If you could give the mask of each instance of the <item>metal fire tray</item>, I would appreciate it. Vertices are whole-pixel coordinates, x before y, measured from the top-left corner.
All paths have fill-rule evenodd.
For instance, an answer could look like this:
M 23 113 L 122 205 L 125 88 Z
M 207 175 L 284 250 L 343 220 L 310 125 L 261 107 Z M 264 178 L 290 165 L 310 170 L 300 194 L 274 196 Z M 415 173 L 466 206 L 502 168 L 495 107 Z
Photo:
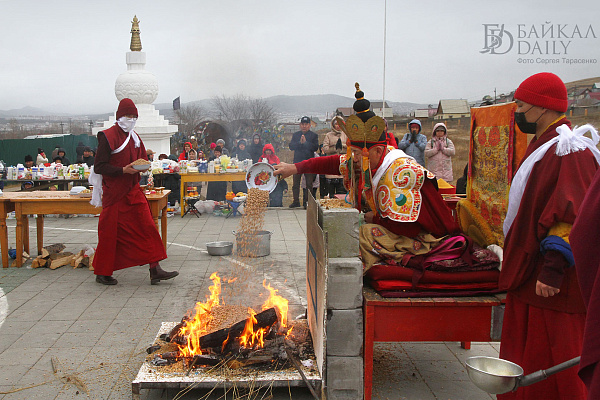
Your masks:
M 266 371 L 258 371 L 254 370 L 248 373 L 241 373 L 234 376 L 225 376 L 215 371 L 208 373 L 202 370 L 193 370 L 188 374 L 184 373 L 165 373 L 160 371 L 160 367 L 156 367 L 145 361 L 141 366 L 136 378 L 132 382 L 132 400 L 140 400 L 140 389 L 184 389 L 190 387 L 201 389 L 211 389 L 217 386 L 224 389 L 231 387 L 252 387 L 256 388 L 263 387 L 305 387 L 306 385 L 298 371 L 293 367 L 280 370 Z M 303 366 L 302 370 L 308 381 L 316 388 L 320 388 L 322 378 L 314 368 L 310 369 Z M 173 322 L 163 322 L 156 338 L 169 332 L 177 323 Z

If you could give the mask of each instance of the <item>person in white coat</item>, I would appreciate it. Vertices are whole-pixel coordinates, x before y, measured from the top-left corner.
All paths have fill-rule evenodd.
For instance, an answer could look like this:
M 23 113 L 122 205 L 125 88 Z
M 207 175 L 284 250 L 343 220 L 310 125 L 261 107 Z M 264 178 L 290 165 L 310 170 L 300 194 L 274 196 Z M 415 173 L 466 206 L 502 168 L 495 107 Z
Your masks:
M 427 161 L 427 169 L 431 172 L 436 175 L 437 179 L 442 179 L 449 183 L 453 181 L 452 158 L 455 154 L 455 148 L 453 143 L 447 136 L 447 129 L 444 123 L 438 123 L 433 127 L 432 137 L 427 143 L 424 153 Z

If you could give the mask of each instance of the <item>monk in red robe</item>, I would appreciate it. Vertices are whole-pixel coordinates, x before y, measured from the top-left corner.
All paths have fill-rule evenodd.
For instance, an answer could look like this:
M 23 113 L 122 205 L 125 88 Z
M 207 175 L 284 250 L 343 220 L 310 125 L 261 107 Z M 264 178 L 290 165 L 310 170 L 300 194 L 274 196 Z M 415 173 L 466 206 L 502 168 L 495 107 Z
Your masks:
M 577 273 L 581 291 L 587 310 L 579 371 L 579 375 L 588 388 L 588 400 L 600 399 L 600 273 L 600 251 L 596 248 L 600 234 L 600 172 L 597 172 L 582 204 L 579 214 L 576 219 L 569 237 L 576 265 Z
M 133 168 L 132 163 L 138 159 L 146 159 L 146 150 L 140 138 L 133 130 L 139 113 L 132 100 L 124 98 L 119 104 L 116 114 L 117 122 L 107 130 L 98 133 L 98 149 L 94 165 L 94 172 L 102 176 L 102 211 L 99 218 L 98 229 L 98 244 L 93 263 L 97 283 L 114 286 L 118 282 L 112 275 L 114 271 L 134 266 L 149 264 L 151 284 L 177 276 L 178 272 L 168 272 L 161 269 L 159 261 L 167 258 L 164 246 L 154 223 L 147 200 L 139 185 L 140 176 L 139 171 Z
M 508 291 L 504 316 L 500 357 L 520 365 L 526 374 L 550 367 L 580 355 L 582 343 L 585 317 L 585 307 L 582 299 L 569 240 L 570 229 L 581 208 L 582 202 L 599 164 L 600 154 L 590 140 L 582 136 L 583 132 L 577 128 L 574 133 L 564 113 L 567 109 L 567 90 L 561 79 L 552 73 L 540 73 L 527 78 L 516 91 L 514 97 L 517 103 L 515 121 L 522 132 L 536 135 L 531 141 L 511 184 L 508 209 L 504 224 L 505 241 L 503 262 L 499 282 L 500 288 Z M 577 369 L 571 368 L 532 386 L 521 387 L 517 391 L 497 396 L 498 400 L 515 399 L 548 400 L 557 399 L 585 399 L 587 395 L 585 387 L 577 376 Z

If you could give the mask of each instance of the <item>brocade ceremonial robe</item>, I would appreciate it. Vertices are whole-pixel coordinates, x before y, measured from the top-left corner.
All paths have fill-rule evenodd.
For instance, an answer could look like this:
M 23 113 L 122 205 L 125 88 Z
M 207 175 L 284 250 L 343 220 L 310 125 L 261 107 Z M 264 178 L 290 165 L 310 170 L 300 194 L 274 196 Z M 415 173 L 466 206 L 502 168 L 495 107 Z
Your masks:
M 567 268 L 558 294 L 550 297 L 537 296 L 535 290 L 537 281 L 544 262 L 539 245 L 549 234 L 551 228 L 560 223 L 573 224 L 598 165 L 593 154 L 587 149 L 560 156 L 555 153 L 556 147 L 555 143 L 547 151 L 541 160 L 534 164 L 522 196 L 516 216 L 506 236 L 504 248 L 504 257 L 499 282 L 500 288 L 508 291 L 503 326 L 500 357 L 519 364 L 526 374 L 550 367 L 580 355 L 585 315 L 585 309 L 577 280 L 575 268 Z M 574 399 L 586 399 L 585 387 L 577 376 L 577 369 L 571 368 L 534 385 L 520 388 L 515 392 L 497 396 L 499 400 L 514 399 Z M 565 117 L 549 126 L 539 139 L 534 138 L 529 144 L 522 163 L 537 149 L 557 135 L 556 128 L 563 124 L 571 125 Z
M 135 147 L 135 141 L 131 139 L 122 151 L 111 155 L 111 151 L 118 149 L 127 139 L 128 135 L 116 124 L 110 128 L 98 134 L 99 146 L 94 169 L 96 173 L 101 174 L 103 178 L 102 186 L 103 190 L 102 201 L 103 205 L 98 224 L 98 244 L 93 262 L 94 271 L 96 275 L 112 275 L 113 271 L 139 265 L 149 264 L 167 258 L 166 252 L 159 234 L 154 223 L 147 200 L 139 185 L 140 174 L 123 174 L 121 168 L 138 159 L 146 159 L 146 150 L 141 140 L 139 147 Z
M 320 174 L 343 175 L 345 185 L 350 191 L 349 196 L 357 195 L 356 203 L 360 211 L 360 197 L 364 194 L 372 198 L 374 215 L 373 223 L 383 226 L 394 233 L 413 238 L 423 231 L 438 237 L 457 232 L 458 228 L 449 209 L 445 204 L 437 189 L 433 175 L 428 176 L 428 171 L 421 166 L 410 157 L 394 157 L 389 151 L 379 168 L 385 168 L 380 172 L 381 176 L 373 192 L 370 188 L 363 191 L 360 187 L 360 179 L 354 174 L 346 159 L 346 155 L 336 155 L 314 158 L 295 164 L 299 173 L 315 173 Z M 377 169 L 372 176 L 377 175 Z

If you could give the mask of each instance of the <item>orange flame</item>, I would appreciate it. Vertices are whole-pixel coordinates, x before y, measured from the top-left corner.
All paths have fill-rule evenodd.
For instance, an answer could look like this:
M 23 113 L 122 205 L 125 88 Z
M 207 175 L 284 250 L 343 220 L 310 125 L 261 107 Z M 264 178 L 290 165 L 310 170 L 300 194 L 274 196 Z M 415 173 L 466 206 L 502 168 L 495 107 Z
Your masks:
M 240 346 L 248 348 L 256 347 L 260 348 L 264 347 L 264 337 L 267 332 L 267 328 L 261 328 L 254 332 L 254 326 L 257 322 L 255 317 L 256 313 L 253 309 L 249 308 L 248 309 L 250 316 L 247 320 L 243 331 L 239 338 Z
M 291 337 L 291 334 L 294 328 L 295 327 L 291 327 L 287 332 L 286 337 L 286 339 Z
M 262 308 L 263 311 L 270 308 L 274 307 L 278 315 L 279 320 L 283 328 L 287 327 L 288 309 L 288 300 L 277 294 L 278 290 L 271 287 L 270 284 L 266 284 L 266 279 L 263 282 L 263 287 L 269 290 L 270 296 L 263 305 Z
M 215 271 L 210 277 L 214 284 L 209 287 L 210 296 L 207 296 L 207 301 L 203 303 L 199 302 L 195 304 L 193 314 L 181 330 L 180 334 L 188 339 L 185 345 L 179 345 L 180 354 L 184 357 L 189 357 L 200 354 L 205 353 L 199 345 L 199 339 L 203 336 L 208 333 L 208 328 L 213 318 L 212 309 L 220 304 L 221 284 L 221 279 Z M 247 319 L 244 330 L 238 339 L 241 346 L 246 348 L 257 347 L 264 347 L 264 339 L 268 332 L 270 327 L 254 330 L 254 325 L 258 323 L 255 317 L 256 312 L 248 307 L 250 317 Z M 264 280 L 263 285 L 270 293 L 269 297 L 262 306 L 262 311 L 274 307 L 277 313 L 281 328 L 287 328 L 288 306 L 288 300 L 277 294 L 278 290 L 273 288 Z M 234 282 L 237 278 L 233 278 L 224 280 L 228 283 Z M 289 335 L 291 330 L 285 333 Z M 224 347 L 228 340 L 223 343 Z
M 184 357 L 188 357 L 202 353 L 199 343 L 200 337 L 207 333 L 207 328 L 213 317 L 211 313 L 212 308 L 219 305 L 219 298 L 221 291 L 221 280 L 215 271 L 209 278 L 213 281 L 213 285 L 209 287 L 210 295 L 205 303 L 197 302 L 194 308 L 195 313 L 192 319 L 189 320 L 181 330 L 181 334 L 187 337 L 187 344 L 184 346 L 179 346 L 180 351 Z

